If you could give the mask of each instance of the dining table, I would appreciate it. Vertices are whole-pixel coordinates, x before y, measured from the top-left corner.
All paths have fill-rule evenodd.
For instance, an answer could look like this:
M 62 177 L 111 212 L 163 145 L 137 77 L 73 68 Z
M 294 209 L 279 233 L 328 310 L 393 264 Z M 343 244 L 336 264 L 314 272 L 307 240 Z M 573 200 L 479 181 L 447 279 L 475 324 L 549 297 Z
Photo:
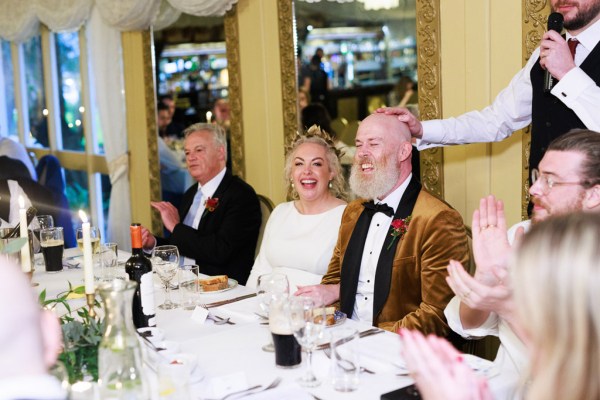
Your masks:
M 272 340 L 267 321 L 261 314 L 258 298 L 253 296 L 219 306 L 209 308 L 209 318 L 205 317 L 204 305 L 254 294 L 254 290 L 239 284 L 231 284 L 226 291 L 201 293 L 197 295 L 197 308 L 190 310 L 181 309 L 163 310 L 156 307 L 157 331 L 162 339 L 153 346 L 139 338 L 144 351 L 145 368 L 153 399 L 165 399 L 159 395 L 155 364 L 158 357 L 165 357 L 152 349 L 163 343 L 176 344 L 178 353 L 192 358 L 194 362 L 189 381 L 191 400 L 220 399 L 231 393 L 257 386 L 264 388 L 277 379 L 277 386 L 271 389 L 227 398 L 270 399 L 354 399 L 359 400 L 380 399 L 383 394 L 413 384 L 401 354 L 402 342 L 400 336 L 392 332 L 384 331 L 359 339 L 360 366 L 367 370 L 361 372 L 357 389 L 349 392 L 335 391 L 332 382 L 332 364 L 327 350 L 316 350 L 313 354 L 313 371 L 322 384 L 315 387 L 302 387 L 297 381 L 305 372 L 305 353 L 301 354 L 304 362 L 296 368 L 287 369 L 276 367 L 274 352 L 263 351 L 263 346 Z M 39 285 L 34 288 L 39 292 L 46 290 L 46 298 L 51 298 L 68 289 L 70 283 L 73 287 L 83 285 L 82 255 L 80 251 L 75 248 L 65 250 L 65 269 L 58 273 L 46 273 L 43 268 L 36 268 L 32 280 Z M 326 347 L 332 331 L 343 328 L 352 328 L 362 332 L 373 329 L 372 325 L 346 318 L 342 323 L 326 328 L 320 342 Z M 467 361 L 476 371 L 493 379 L 498 375 L 490 361 L 467 355 Z M 125 278 L 124 265 L 130 254 L 119 249 L 117 277 Z M 155 277 L 155 304 L 160 305 L 164 299 L 164 290 L 159 278 Z M 171 297 L 176 302 L 182 301 L 182 290 L 171 290 Z M 85 306 L 85 299 L 71 299 L 75 306 Z

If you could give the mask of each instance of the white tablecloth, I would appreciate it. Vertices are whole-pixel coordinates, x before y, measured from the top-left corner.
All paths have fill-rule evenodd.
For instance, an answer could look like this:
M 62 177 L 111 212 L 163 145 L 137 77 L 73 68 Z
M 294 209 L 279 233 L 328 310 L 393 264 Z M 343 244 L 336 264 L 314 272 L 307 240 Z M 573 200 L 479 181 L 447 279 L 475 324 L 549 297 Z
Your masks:
M 280 385 L 275 389 L 247 397 L 258 399 L 358 399 L 362 400 L 379 399 L 382 394 L 413 383 L 409 377 L 396 375 L 403 371 L 397 367 L 403 365 L 400 353 L 400 340 L 398 335 L 388 332 L 360 339 L 365 348 L 382 349 L 382 357 L 368 360 L 370 366 L 379 364 L 385 366 L 397 358 L 398 366 L 377 369 L 375 374 L 361 373 L 359 390 L 348 393 L 341 393 L 334 390 L 330 382 L 330 361 L 322 351 L 317 351 L 313 356 L 313 366 L 316 376 L 323 382 L 319 387 L 306 389 L 299 386 L 295 380 L 304 373 L 304 365 L 294 369 L 280 369 L 275 366 L 274 353 L 262 351 L 262 346 L 270 342 L 270 333 L 267 325 L 262 324 L 254 312 L 259 310 L 256 297 L 211 309 L 212 314 L 230 318 L 234 325 L 216 325 L 210 321 L 199 323 L 191 319 L 192 311 L 178 309 L 165 311 L 157 309 L 157 325 L 164 333 L 166 339 L 180 343 L 180 351 L 197 355 L 198 363 L 196 374 L 203 375 L 203 380 L 192 384 L 193 398 L 201 399 L 212 395 L 211 384 L 220 377 L 236 374 L 241 380 L 245 379 L 248 386 L 269 383 L 277 376 L 283 379 Z M 68 289 L 68 281 L 74 286 L 83 285 L 83 269 L 66 269 L 59 273 L 49 274 L 37 269 L 34 275 L 34 281 L 39 282 L 38 291 L 46 289 L 48 298 Z M 203 304 L 236 297 L 253 292 L 246 287 L 239 285 L 229 291 L 201 295 Z M 340 326 L 351 327 L 363 331 L 372 327 L 352 320 L 348 320 Z M 155 291 L 156 305 L 161 304 L 165 296 L 157 283 Z M 64 251 L 66 258 L 78 254 L 77 248 Z M 176 290 L 171 292 L 173 300 L 179 301 L 180 292 Z M 338 327 L 327 328 L 323 341 L 328 342 L 329 331 Z M 119 260 L 127 260 L 128 254 L 120 251 Z M 156 381 L 152 385 L 156 393 Z M 83 299 L 73 301 L 83 303 Z M 153 398 L 159 398 L 155 392 Z

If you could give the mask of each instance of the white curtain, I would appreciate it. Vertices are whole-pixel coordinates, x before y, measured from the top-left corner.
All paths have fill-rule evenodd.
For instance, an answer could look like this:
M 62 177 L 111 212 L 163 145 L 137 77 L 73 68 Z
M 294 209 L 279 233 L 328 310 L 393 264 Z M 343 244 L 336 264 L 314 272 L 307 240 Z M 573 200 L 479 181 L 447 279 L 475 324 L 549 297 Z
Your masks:
M 121 35 L 119 31 L 107 25 L 96 8 L 87 24 L 90 79 L 93 89 L 90 93 L 92 100 L 92 109 L 94 132 L 101 131 L 104 137 L 105 149 L 112 189 L 110 200 L 107 228 L 107 241 L 116 242 L 121 249 L 131 249 L 130 233 L 128 228 L 131 220 L 129 173 L 125 108 L 125 103 L 121 49 Z
M 97 9 L 100 13 L 106 24 L 120 31 L 127 31 L 144 30 L 155 24 L 158 29 L 162 29 L 175 21 L 181 12 L 199 16 L 208 16 L 223 15 L 239 0 L 0 0 L 0 38 L 8 41 L 23 42 L 38 34 L 40 20 L 52 30 L 57 32 L 78 30 L 89 18 L 93 9 Z
M 131 31 L 148 29 L 158 15 L 161 0 L 96 0 L 96 6 L 106 23 L 122 31 Z
M 42 1 L 34 1 L 32 7 L 37 15 L 38 19 L 47 26 L 50 30 L 55 32 L 70 31 L 74 31 L 79 30 L 81 26 L 85 23 L 89 16 L 93 5 L 93 0 L 46 0 Z M 27 3 L 25 0 L 21 2 Z
M 0 38 L 10 41 L 21 42 L 25 41 L 39 33 L 39 21 L 31 3 L 21 0 L 2 0 L 0 3 Z
M 181 16 L 181 11 L 178 10 L 171 6 L 168 2 L 163 0 L 161 4 L 160 10 L 158 16 L 154 22 L 153 27 L 154 31 L 161 30 L 173 24 Z
M 173 7 L 185 13 L 186 13 L 198 16 L 217 15 L 224 15 L 226 11 L 230 10 L 231 8 L 238 0 L 167 0 Z

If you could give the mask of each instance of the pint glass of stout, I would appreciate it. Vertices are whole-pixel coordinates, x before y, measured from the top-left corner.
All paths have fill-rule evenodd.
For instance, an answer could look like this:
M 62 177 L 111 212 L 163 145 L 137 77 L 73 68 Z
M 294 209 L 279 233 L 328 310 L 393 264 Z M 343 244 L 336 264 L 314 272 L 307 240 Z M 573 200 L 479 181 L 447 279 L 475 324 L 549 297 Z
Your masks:
M 301 347 L 294 336 L 292 332 L 288 317 L 285 311 L 285 299 L 275 299 L 270 303 L 269 316 L 269 327 L 272 335 L 275 353 L 275 362 L 277 367 L 284 368 L 295 368 L 301 364 Z
M 44 258 L 46 272 L 52 273 L 61 271 L 63 269 L 62 264 L 64 245 L 63 227 L 55 227 L 53 228 L 42 229 L 40 232 L 40 241 L 42 249 L 43 258 Z

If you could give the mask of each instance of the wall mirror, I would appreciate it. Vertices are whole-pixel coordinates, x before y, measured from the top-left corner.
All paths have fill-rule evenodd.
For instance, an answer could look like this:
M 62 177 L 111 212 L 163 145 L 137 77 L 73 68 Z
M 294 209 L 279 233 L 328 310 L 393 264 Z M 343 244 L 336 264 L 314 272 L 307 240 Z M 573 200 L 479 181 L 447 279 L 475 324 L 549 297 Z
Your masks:
M 171 171 L 169 176 L 161 167 L 162 198 L 177 205 L 181 200 L 181 196 L 193 182 L 183 165 L 185 160 L 183 149 L 182 131 L 193 123 L 204 122 L 214 123 L 223 126 L 228 134 L 228 155 L 227 168 L 232 169 L 231 143 L 229 131 L 231 115 L 229 101 L 229 69 L 226 45 L 224 17 L 200 17 L 182 13 L 174 23 L 165 28 L 154 31 L 155 73 L 157 104 L 157 122 L 160 139 L 169 147 L 170 154 L 175 154 L 181 161 L 182 167 L 178 174 Z M 167 151 L 163 143 L 159 143 L 159 155 L 160 160 Z
M 378 107 L 384 105 L 400 105 L 407 106 L 424 120 L 441 117 L 441 100 L 439 45 L 439 2 L 435 0 L 422 1 L 410 0 L 295 0 L 290 18 L 294 20 L 295 32 L 297 83 L 300 100 L 304 89 L 310 95 L 311 90 L 305 76 L 310 74 L 311 61 L 316 65 L 315 55 L 321 57 L 320 68 L 327 76 L 327 96 L 320 96 L 317 88 L 313 88 L 313 100 L 322 101 L 332 117 L 332 127 L 340 139 L 349 146 L 353 145 L 358 122 Z M 414 152 L 413 167 L 427 189 L 439 196 L 443 197 L 443 186 L 442 149 L 436 149 L 420 153 Z M 280 14 L 285 13 L 285 8 L 280 6 Z M 301 113 L 299 104 L 299 122 L 301 127 Z M 282 54 L 282 66 L 287 63 Z

